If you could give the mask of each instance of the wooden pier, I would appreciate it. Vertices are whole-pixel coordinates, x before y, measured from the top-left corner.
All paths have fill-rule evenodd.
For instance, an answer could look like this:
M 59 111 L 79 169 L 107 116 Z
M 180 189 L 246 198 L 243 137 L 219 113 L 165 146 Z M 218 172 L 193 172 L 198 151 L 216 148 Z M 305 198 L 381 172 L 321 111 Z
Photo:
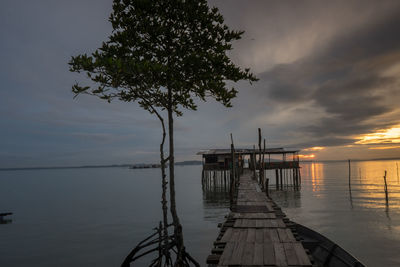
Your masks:
M 303 246 L 301 242 L 296 239 L 296 235 L 290 227 L 290 223 L 286 216 L 274 202 L 262 191 L 254 177 L 252 170 L 245 169 L 236 182 L 235 198 L 231 207 L 231 211 L 226 220 L 221 226 L 221 231 L 217 239 L 214 243 L 214 248 L 211 255 L 207 259 L 208 266 L 313 266 L 310 258 Z
M 225 184 L 230 174 L 231 176 L 232 167 L 239 170 L 248 169 L 253 171 L 253 176 L 257 177 L 258 182 L 264 187 L 267 179 L 272 181 L 274 176 L 276 190 L 281 190 L 290 186 L 297 190 L 301 184 L 300 168 L 298 150 L 287 150 L 283 148 L 256 149 L 234 149 L 234 160 L 232 160 L 232 150 L 228 149 L 214 149 L 204 150 L 197 153 L 198 155 L 202 155 L 203 161 L 202 179 L 207 181 L 212 180 L 224 179 Z M 271 171 L 268 175 L 266 171 Z

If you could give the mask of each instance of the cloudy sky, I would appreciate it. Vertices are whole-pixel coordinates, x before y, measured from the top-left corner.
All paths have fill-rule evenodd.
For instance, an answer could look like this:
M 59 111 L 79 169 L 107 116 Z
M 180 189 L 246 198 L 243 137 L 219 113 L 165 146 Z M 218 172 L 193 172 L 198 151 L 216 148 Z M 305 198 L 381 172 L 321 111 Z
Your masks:
M 197 112 L 188 111 L 176 121 L 176 147 L 178 160 L 199 159 L 195 154 L 200 149 L 229 146 L 229 133 L 233 133 L 237 147 L 249 147 L 257 142 L 257 127 L 262 128 L 268 147 L 282 147 L 301 148 L 304 155 L 312 155 L 317 159 L 375 158 L 400 156 L 400 33 L 400 1 L 221 1 L 209 1 L 218 7 L 231 28 L 245 31 L 243 38 L 235 43 L 230 55 L 234 62 L 243 67 L 250 67 L 260 80 L 255 84 L 241 83 L 236 85 L 240 95 L 233 101 L 234 107 L 227 109 L 212 100 L 200 104 Z M 112 31 L 107 19 L 111 11 L 111 1 L 99 0 L 47 0 L 28 1 L 16 0 L 2 0 L 0 6 L 0 167 L 51 166 L 145 162 L 156 162 L 158 158 L 158 146 L 161 136 L 157 119 L 143 111 L 134 103 L 106 103 L 94 97 L 83 96 L 73 99 L 71 85 L 82 77 L 69 71 L 67 63 L 72 55 L 94 52 Z

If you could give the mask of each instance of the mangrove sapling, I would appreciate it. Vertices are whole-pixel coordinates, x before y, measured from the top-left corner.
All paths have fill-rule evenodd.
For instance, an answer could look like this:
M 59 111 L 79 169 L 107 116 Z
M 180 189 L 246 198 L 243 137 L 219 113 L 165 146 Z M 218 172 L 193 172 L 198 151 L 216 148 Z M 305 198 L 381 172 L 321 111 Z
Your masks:
M 166 186 L 165 165 L 169 160 L 169 171 L 170 209 L 174 231 L 174 242 L 177 254 L 175 262 L 175 266 L 185 266 L 191 258 L 185 251 L 182 227 L 176 210 L 174 164 L 174 116 L 183 116 L 182 109 L 196 110 L 195 98 L 205 101 L 209 96 L 229 108 L 232 100 L 237 94 L 236 88 L 226 88 L 229 81 L 237 82 L 241 80 L 256 81 L 255 76 L 247 69 L 243 70 L 234 64 L 226 54 L 232 47 L 232 42 L 241 38 L 243 32 L 229 30 L 217 8 L 210 8 L 206 0 L 161 0 L 157 1 L 143 0 L 114 0 L 112 12 L 109 19 L 112 25 L 113 31 L 108 40 L 91 55 L 84 54 L 73 57 L 69 63 L 71 72 L 85 72 L 88 78 L 95 83 L 98 87 L 82 86 L 77 83 L 72 88 L 73 93 L 94 95 L 109 102 L 114 99 L 130 102 L 137 102 L 140 106 L 160 119 L 163 130 L 163 137 L 160 150 L 163 190 Z M 168 128 L 169 156 L 164 159 L 163 148 L 165 137 L 164 112 L 167 119 Z M 165 191 L 161 202 L 166 203 Z M 164 217 L 165 217 L 165 205 L 163 204 Z M 164 229 L 168 223 L 164 220 Z

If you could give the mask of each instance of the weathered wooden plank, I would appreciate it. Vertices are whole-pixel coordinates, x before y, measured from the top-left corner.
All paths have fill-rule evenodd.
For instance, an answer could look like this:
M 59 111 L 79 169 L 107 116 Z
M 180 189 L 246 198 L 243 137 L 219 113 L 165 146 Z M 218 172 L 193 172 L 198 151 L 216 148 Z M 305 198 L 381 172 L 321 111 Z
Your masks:
M 261 243 L 255 243 L 254 246 L 254 252 L 253 261 L 252 265 L 258 265 L 262 266 L 264 263 L 263 248 L 263 244 Z
M 236 243 L 230 242 L 228 243 L 227 243 L 221 256 L 219 260 L 219 265 L 228 265 L 227 263 L 230 259 L 232 256 L 233 250 L 235 246 Z
M 251 243 L 255 243 L 255 239 L 256 229 L 254 228 L 249 228 L 248 230 L 246 242 Z
M 269 227 L 277 228 L 278 226 L 278 221 L 276 220 L 270 220 L 269 222 L 271 226 Z
M 242 219 L 237 219 L 237 221 L 236 219 L 233 227 L 236 228 L 241 228 L 242 226 Z
M 245 242 L 237 242 L 239 243 L 235 243 L 235 247 L 234 248 L 230 259 L 228 260 L 226 265 L 241 265 L 241 262 L 244 248 L 245 244 Z M 224 263 L 225 265 L 225 262 Z
M 220 241 L 223 242 L 228 242 L 232 236 L 233 232 L 233 228 L 228 228 L 225 232 Z
M 287 266 L 286 256 L 285 254 L 284 247 L 282 243 L 274 243 L 275 260 L 275 264 L 278 266 Z
M 278 227 L 285 228 L 287 227 L 285 223 L 284 223 L 282 219 L 277 219 Z
M 279 240 L 282 242 L 288 242 L 288 237 L 286 231 L 285 231 L 286 229 L 277 228 L 278 236 L 279 236 Z
M 267 243 L 271 243 L 273 242 L 271 237 L 270 232 L 269 234 L 270 229 L 262 229 L 263 231 L 263 239 L 264 241 L 262 242 Z
M 289 265 L 299 265 L 299 261 L 297 257 L 296 252 L 293 246 L 293 243 L 283 243 L 285 253 L 288 266 Z
M 250 265 L 253 263 L 254 253 L 254 243 L 247 243 L 249 242 L 245 243 L 245 244 L 241 261 L 242 266 L 243 265 Z
M 255 229 L 256 233 L 255 231 L 255 242 L 258 243 L 264 243 L 264 233 L 263 229 Z
M 209 254 L 206 260 L 206 263 L 209 264 L 218 264 L 220 259 L 220 256 L 222 255 L 211 254 L 210 256 Z
M 275 252 L 273 243 L 264 243 L 263 246 L 263 259 L 264 265 L 275 265 L 276 262 L 275 257 Z
M 311 266 L 311 264 L 310 260 L 305 251 L 301 243 L 294 243 L 293 245 L 297 256 L 299 261 L 299 265 L 304 266 Z
M 230 239 L 230 242 L 238 242 L 240 234 L 240 233 L 239 229 L 233 229 L 232 235 Z
M 266 206 L 269 211 L 273 211 L 274 210 L 271 204 L 272 203 L 266 203 Z
M 239 237 L 238 242 L 245 243 L 247 238 L 248 230 L 249 229 L 240 229 L 240 233 Z
M 291 230 L 287 228 L 285 229 L 288 237 L 288 241 L 291 242 L 296 242 L 296 240 Z
M 234 213 L 233 216 L 234 219 L 272 219 L 276 218 L 276 215 L 273 213 Z
M 255 228 L 256 226 L 256 220 L 244 219 L 239 219 L 236 221 L 240 221 L 240 224 L 234 225 L 234 227 L 249 228 Z
M 236 208 L 236 212 L 247 213 L 251 212 L 252 213 L 261 213 L 274 212 L 274 210 L 273 209 L 269 209 L 265 206 L 251 206 L 237 205 Z
M 280 240 L 276 229 L 265 229 L 266 232 L 269 237 L 269 238 L 271 241 L 272 242 L 280 242 Z M 266 238 L 266 234 L 264 234 L 264 239 Z

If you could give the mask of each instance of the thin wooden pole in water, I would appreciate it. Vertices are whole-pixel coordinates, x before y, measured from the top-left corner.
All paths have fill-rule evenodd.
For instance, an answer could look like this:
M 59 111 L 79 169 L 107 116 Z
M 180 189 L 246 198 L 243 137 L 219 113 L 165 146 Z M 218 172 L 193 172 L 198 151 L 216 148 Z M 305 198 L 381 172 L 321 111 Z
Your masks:
M 256 158 L 255 149 L 255 145 L 253 145 L 253 155 L 252 159 L 253 163 L 252 166 L 253 164 L 253 178 L 256 179 Z
M 349 158 L 348 162 L 349 174 L 348 182 L 349 188 L 349 193 L 351 208 L 353 209 L 352 195 L 351 186 L 351 161 Z
M 293 183 L 295 189 L 297 187 L 296 182 L 295 172 L 295 168 L 293 168 L 292 171 Z
M 301 175 L 300 168 L 296 169 L 298 170 L 298 180 L 299 178 L 298 182 L 299 180 L 299 185 L 301 185 L 301 180 L 302 182 L 301 177 Z
M 261 160 L 262 162 L 261 149 L 261 145 L 262 139 L 261 130 L 262 129 L 258 128 L 258 139 L 259 155 L 259 167 L 258 165 L 259 173 L 259 180 L 258 178 L 259 183 L 262 183 L 261 179 L 262 173 L 262 165 Z
M 348 163 L 349 177 L 348 182 L 350 190 L 351 190 L 351 161 L 349 158 Z
M 232 162 L 231 179 L 230 197 L 231 203 L 231 207 L 233 203 L 234 190 L 235 190 L 234 186 L 236 185 L 235 172 L 235 163 L 234 146 L 232 133 L 230 134 L 231 140 L 231 158 Z
M 388 194 L 387 181 L 386 179 L 387 173 L 386 169 L 385 172 L 383 179 L 384 177 L 384 182 L 385 188 L 384 186 L 385 191 L 386 203 L 387 206 L 388 204 Z
M 264 138 L 263 148 L 262 159 L 260 169 L 261 170 L 260 177 L 261 180 L 260 181 L 262 189 L 266 189 L 264 188 L 265 184 L 265 168 L 264 164 L 265 158 L 266 145 L 266 141 Z

